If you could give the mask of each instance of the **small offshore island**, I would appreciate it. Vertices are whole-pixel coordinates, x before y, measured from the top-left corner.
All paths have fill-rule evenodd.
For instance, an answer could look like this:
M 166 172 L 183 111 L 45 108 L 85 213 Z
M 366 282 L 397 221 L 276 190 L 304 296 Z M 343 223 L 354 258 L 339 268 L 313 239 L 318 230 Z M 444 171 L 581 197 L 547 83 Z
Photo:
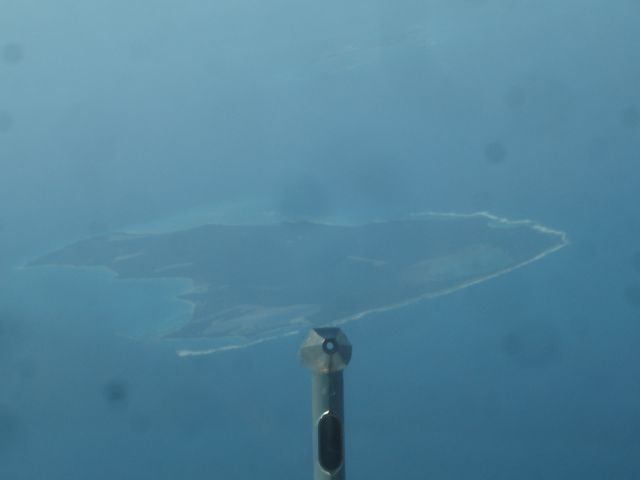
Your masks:
M 465 215 L 428 213 L 403 219 L 354 225 L 339 225 L 308 222 L 289 222 L 259 225 L 205 225 L 171 233 L 105 235 L 83 240 L 34 260 L 29 266 L 107 267 L 121 279 L 189 278 L 194 288 L 179 297 L 194 304 L 192 318 L 180 328 L 164 337 L 175 339 L 238 338 L 253 344 L 261 339 L 290 334 L 311 326 L 342 324 L 371 313 L 400 307 L 419 300 L 447 294 L 506 273 L 540 259 L 568 244 L 566 234 L 529 221 L 511 221 L 483 213 Z

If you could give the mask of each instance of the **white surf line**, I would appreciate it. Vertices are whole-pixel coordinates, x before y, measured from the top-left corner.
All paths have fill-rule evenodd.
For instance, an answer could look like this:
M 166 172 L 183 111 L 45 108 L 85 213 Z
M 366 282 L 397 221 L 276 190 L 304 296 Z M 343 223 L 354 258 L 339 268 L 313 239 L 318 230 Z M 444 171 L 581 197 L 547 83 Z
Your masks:
M 112 259 L 112 263 L 117 263 L 131 259 L 139 257 L 144 255 L 146 254 L 142 251 L 124 255 L 117 256 Z
M 163 273 L 169 271 L 173 271 L 185 268 L 194 265 L 194 262 L 180 262 L 182 263 L 178 263 L 165 266 L 154 269 L 153 273 L 157 274 L 158 273 Z
M 298 334 L 299 330 L 290 331 L 280 335 L 266 337 L 258 340 L 241 344 L 226 345 L 205 350 L 191 350 L 185 349 L 177 350 L 176 353 L 179 357 L 198 356 L 208 355 L 218 353 L 234 350 L 242 349 L 263 343 L 270 341 L 279 339 Z
M 332 326 L 342 325 L 362 318 L 370 314 L 387 312 L 407 306 L 423 300 L 439 297 L 456 292 L 498 277 L 538 261 L 551 254 L 569 245 L 568 235 L 564 231 L 552 229 L 529 219 L 521 220 L 511 220 L 493 215 L 488 212 L 478 212 L 469 214 L 451 213 L 426 212 L 422 214 L 415 214 L 415 216 L 424 215 L 460 217 L 467 217 L 482 216 L 498 222 L 513 225 L 525 225 L 544 234 L 559 236 L 560 243 L 549 248 L 531 258 L 512 266 L 482 277 L 468 281 L 456 286 L 429 293 L 395 304 L 372 309 L 347 317 L 331 322 Z
M 563 244 L 560 248 L 561 248 L 569 244 L 568 237 L 566 232 L 548 227 L 537 222 L 531 219 L 511 220 L 507 218 L 498 216 L 487 211 L 482 211 L 470 213 L 442 212 L 438 212 L 426 211 L 408 215 L 412 217 L 423 216 L 435 216 L 459 218 L 464 218 L 483 217 L 496 222 L 508 225 L 523 225 L 528 226 L 532 229 L 539 231 L 542 233 L 559 236 Z
M 539 254 L 520 263 L 485 276 L 465 282 L 459 285 L 423 295 L 395 304 L 364 311 L 352 316 L 337 320 L 328 325 L 337 326 L 361 319 L 368 315 L 395 310 L 410 305 L 420 301 L 447 295 L 501 276 L 535 262 L 569 245 L 567 232 L 550 228 L 528 219 L 518 220 L 511 220 L 494 215 L 488 212 L 478 212 L 466 214 L 457 213 L 425 212 L 424 213 L 412 214 L 412 216 L 437 216 L 462 218 L 483 217 L 496 222 L 510 225 L 527 226 L 532 229 L 548 235 L 556 235 L 561 242 L 545 250 Z M 204 350 L 177 350 L 177 355 L 181 357 L 207 355 L 245 348 L 262 343 L 298 334 L 299 330 L 285 333 L 238 345 L 230 345 Z
M 408 217 L 430 216 L 437 217 L 465 218 L 482 217 L 494 222 L 510 226 L 526 226 L 547 235 L 554 235 L 560 238 L 560 243 L 527 260 L 513 266 L 473 280 L 468 281 L 456 286 L 429 293 L 395 304 L 364 311 L 349 317 L 342 318 L 328 324 L 335 326 L 358 320 L 370 314 L 381 313 L 401 308 L 415 303 L 419 301 L 442 296 L 455 292 L 500 276 L 535 262 L 561 249 L 570 244 L 566 232 L 545 226 L 531 219 L 513 220 L 498 216 L 486 211 L 469 213 L 441 212 L 426 211 L 418 213 L 409 214 Z M 203 350 L 177 350 L 176 354 L 181 357 L 205 355 L 246 348 L 258 344 L 298 334 L 299 330 L 284 333 L 241 344 L 229 345 Z M 115 280 L 142 281 L 148 280 L 143 277 L 125 278 L 121 277 L 113 270 L 105 265 L 91 265 L 81 266 L 69 264 L 56 264 L 49 267 L 85 270 L 94 269 L 103 269 L 110 273 Z M 191 282 L 190 287 L 176 296 L 176 300 L 186 303 L 191 307 L 191 317 L 198 303 L 181 297 L 198 290 L 190 277 L 174 276 L 170 275 L 154 277 L 158 279 L 185 279 Z M 135 233 L 115 234 L 108 237 L 111 243 L 136 237 L 140 238 L 165 234 L 171 232 L 154 232 L 150 233 Z M 389 223 L 397 220 L 373 220 L 361 223 L 347 223 L 324 221 L 317 221 L 312 223 L 337 226 L 353 227 L 376 223 Z M 14 270 L 23 270 L 30 267 L 20 265 Z M 37 267 L 47 267 L 46 264 Z

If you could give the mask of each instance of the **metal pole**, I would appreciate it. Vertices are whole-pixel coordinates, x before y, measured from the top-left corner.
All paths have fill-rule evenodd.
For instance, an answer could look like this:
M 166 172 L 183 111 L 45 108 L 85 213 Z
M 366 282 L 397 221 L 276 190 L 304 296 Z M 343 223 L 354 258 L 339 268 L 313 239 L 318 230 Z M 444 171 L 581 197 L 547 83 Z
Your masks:
M 312 371 L 312 416 L 314 467 L 314 480 L 345 480 L 344 433 L 343 371 L 350 361 L 352 348 L 347 338 L 339 328 L 317 328 L 311 330 L 300 350 L 300 357 L 303 364 Z

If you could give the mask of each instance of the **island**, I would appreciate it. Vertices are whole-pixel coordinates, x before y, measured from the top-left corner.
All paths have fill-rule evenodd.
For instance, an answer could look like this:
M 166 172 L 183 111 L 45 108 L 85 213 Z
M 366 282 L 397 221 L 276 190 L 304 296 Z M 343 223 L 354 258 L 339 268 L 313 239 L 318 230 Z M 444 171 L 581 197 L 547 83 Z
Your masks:
M 193 304 L 192 316 L 181 327 L 166 335 L 168 339 L 234 338 L 249 342 L 289 334 L 311 326 L 340 325 L 374 313 L 401 307 L 417 301 L 444 295 L 499 276 L 543 258 L 568 244 L 566 233 L 529 221 L 512 221 L 483 212 L 465 215 L 428 213 L 398 219 L 357 224 L 338 224 L 304 221 L 272 223 L 254 225 L 210 224 L 173 232 L 146 234 L 108 234 L 82 240 L 29 262 L 30 267 L 45 266 L 107 267 L 120 279 L 188 278 L 193 286 L 180 297 Z

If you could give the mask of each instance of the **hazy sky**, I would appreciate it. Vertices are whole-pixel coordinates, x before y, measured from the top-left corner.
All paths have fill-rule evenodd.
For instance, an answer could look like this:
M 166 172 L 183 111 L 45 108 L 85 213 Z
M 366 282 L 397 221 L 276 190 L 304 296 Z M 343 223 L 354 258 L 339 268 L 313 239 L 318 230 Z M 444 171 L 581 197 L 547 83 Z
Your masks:
M 573 215 L 575 202 L 594 196 L 622 195 L 633 188 L 628 174 L 635 167 L 625 145 L 637 140 L 637 129 L 625 128 L 624 118 L 637 117 L 640 68 L 635 45 L 639 35 L 634 27 L 638 2 L 445 1 L 359 2 L 210 2 L 191 0 L 181 2 L 59 1 L 3 0 L 0 35 L 5 60 L 0 65 L 0 110 L 5 126 L 0 133 L 0 218 L 5 224 L 50 237 L 67 237 L 143 221 L 204 204 L 259 195 L 278 205 L 317 204 L 326 210 L 473 210 L 489 208 L 505 214 L 542 217 L 551 208 L 561 216 Z M 487 145 L 497 141 L 507 155 L 496 161 L 485 156 Z

